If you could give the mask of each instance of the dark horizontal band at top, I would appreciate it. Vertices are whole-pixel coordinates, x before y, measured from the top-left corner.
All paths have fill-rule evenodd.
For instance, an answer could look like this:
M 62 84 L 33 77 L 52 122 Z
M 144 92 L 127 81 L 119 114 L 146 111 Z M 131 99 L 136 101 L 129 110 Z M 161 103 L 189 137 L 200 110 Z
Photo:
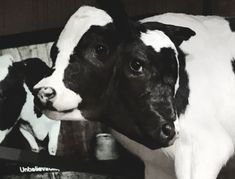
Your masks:
M 58 37 L 63 28 L 61 27 L 59 28 L 54 28 L 36 31 L 30 32 L 26 32 L 18 34 L 8 35 L 4 36 L 0 36 L 0 49 L 12 48 L 14 47 L 25 46 L 29 45 L 36 44 L 51 42 L 55 41 Z M 235 31 L 235 17 L 227 17 L 225 18 L 229 21 L 231 30 Z M 158 14 L 147 14 L 145 15 L 144 15 L 132 17 L 132 19 L 137 20 L 152 16 Z
M 0 36 L 0 49 L 12 48 L 14 47 L 25 46 L 35 44 L 37 44 L 51 42 L 57 39 L 62 29 L 63 28 L 52 28 L 54 29 L 49 29 L 31 32 L 27 32 L 18 34 L 2 36 Z

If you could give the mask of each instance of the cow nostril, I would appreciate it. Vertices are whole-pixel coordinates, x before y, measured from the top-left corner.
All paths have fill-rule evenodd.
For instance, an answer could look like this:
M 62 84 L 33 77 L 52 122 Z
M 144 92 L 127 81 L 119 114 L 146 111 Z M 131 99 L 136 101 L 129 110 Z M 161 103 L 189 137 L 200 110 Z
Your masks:
M 174 132 L 174 128 L 171 124 L 167 123 L 162 126 L 162 131 L 165 136 L 170 137 L 171 137 Z
M 46 98 L 51 99 L 55 97 L 55 93 L 56 94 L 54 89 L 49 87 L 45 87 L 44 89 L 44 93 L 45 97 L 48 97 Z
M 56 96 L 56 92 L 53 88 L 49 87 L 43 87 L 39 89 L 38 88 L 38 93 L 37 95 L 41 102 L 45 104 L 46 103 L 51 100 Z

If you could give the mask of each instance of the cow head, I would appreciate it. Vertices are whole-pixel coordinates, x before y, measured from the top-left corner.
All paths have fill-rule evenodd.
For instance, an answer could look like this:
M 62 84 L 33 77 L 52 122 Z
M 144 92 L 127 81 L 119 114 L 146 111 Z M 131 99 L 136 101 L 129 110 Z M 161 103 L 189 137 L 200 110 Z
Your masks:
M 51 118 L 57 120 L 79 120 L 84 119 L 102 121 L 127 136 L 151 148 L 157 148 L 170 145 L 176 133 L 175 129 L 176 113 L 174 105 L 174 98 L 178 83 L 179 64 L 177 47 L 182 41 L 187 39 L 194 34 L 190 29 L 155 23 L 147 23 L 143 24 L 129 20 L 120 4 L 115 1 L 104 1 L 103 10 L 87 6 L 81 7 L 68 21 L 58 40 L 53 46 L 51 50 L 51 57 L 54 62 L 54 71 L 51 76 L 42 80 L 34 87 L 39 100 L 39 105 L 46 115 Z

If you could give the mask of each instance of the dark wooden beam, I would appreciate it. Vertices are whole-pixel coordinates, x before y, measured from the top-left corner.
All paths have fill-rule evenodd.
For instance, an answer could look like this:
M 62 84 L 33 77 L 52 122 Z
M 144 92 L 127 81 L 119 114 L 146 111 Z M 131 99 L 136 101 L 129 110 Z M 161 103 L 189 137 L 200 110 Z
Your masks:
M 0 36 L 0 49 L 3 49 L 16 47 L 29 45 L 36 44 L 45 43 L 55 41 L 58 37 L 62 29 L 63 28 L 53 28 L 55 29 L 50 29 L 38 31 L 23 33 L 11 35 L 4 36 Z M 231 28 L 234 29 L 235 29 L 235 17 L 229 17 L 229 18 L 231 22 Z M 136 16 L 132 18 L 134 19 L 139 19 L 153 15 L 155 14 L 146 14 L 148 15 Z M 210 12 L 205 10 L 206 15 L 208 13 Z
M 213 10 L 211 9 L 213 8 L 212 5 L 212 0 L 203 0 L 203 7 L 202 11 L 203 15 L 211 15 Z
M 9 48 L 23 46 L 35 44 L 45 43 L 53 41 L 58 37 L 62 29 L 63 28 L 53 28 L 55 29 L 50 29 L 37 31 L 24 33 L 9 35 L 4 36 L 0 36 L 0 49 L 4 49 Z

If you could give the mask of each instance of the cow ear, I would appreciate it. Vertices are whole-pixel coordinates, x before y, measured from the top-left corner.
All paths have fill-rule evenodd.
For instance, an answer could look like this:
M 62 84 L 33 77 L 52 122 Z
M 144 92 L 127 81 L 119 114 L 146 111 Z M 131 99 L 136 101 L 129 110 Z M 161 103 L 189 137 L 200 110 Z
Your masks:
M 29 88 L 32 90 L 34 85 L 44 78 L 52 74 L 52 70 L 51 68 L 47 66 L 47 64 L 40 59 L 38 58 L 29 58 L 22 61 L 25 67 L 25 81 Z
M 154 30 L 158 30 L 162 31 L 173 41 L 176 46 L 179 46 L 182 42 L 187 40 L 189 39 L 196 34 L 192 29 L 185 27 L 177 26 L 166 24 L 161 23 L 157 22 L 148 22 L 141 24 L 144 25 L 146 29 Z
M 99 7 L 100 8 L 105 11 L 110 15 L 113 20 L 113 22 L 119 33 L 124 36 L 123 38 L 127 37 L 130 35 L 131 31 L 131 25 L 129 22 L 129 18 L 125 10 L 123 3 L 119 0 L 97 0 Z
M 12 67 L 14 70 L 13 70 L 16 76 L 19 80 L 21 80 L 25 78 L 25 66 L 23 62 L 21 61 L 17 62 L 13 62 Z

